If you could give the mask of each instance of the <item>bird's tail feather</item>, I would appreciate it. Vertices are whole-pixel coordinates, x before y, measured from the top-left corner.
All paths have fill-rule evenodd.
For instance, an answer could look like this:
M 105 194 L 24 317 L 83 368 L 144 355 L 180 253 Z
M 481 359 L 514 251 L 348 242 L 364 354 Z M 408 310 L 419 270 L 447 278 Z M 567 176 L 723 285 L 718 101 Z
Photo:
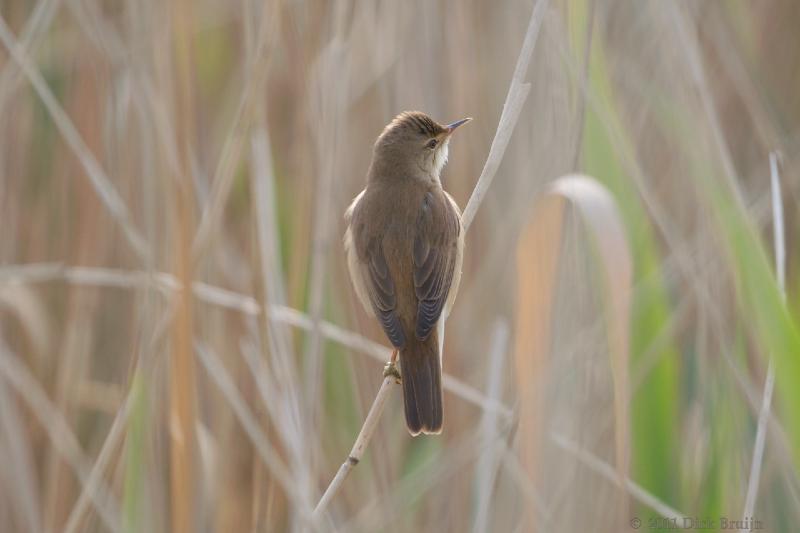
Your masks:
M 443 417 L 441 377 L 441 365 L 440 361 L 437 331 L 434 329 L 426 340 L 420 340 L 412 336 L 408 338 L 406 344 L 400 352 L 400 357 L 405 413 L 407 425 L 410 433 L 415 436 L 421 433 L 428 434 L 437 434 L 441 432 Z

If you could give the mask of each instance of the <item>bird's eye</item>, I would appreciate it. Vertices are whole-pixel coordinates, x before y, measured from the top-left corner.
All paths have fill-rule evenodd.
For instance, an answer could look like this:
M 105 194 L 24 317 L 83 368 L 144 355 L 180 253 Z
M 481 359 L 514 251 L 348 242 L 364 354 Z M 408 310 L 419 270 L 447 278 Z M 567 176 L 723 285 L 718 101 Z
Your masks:
M 437 145 L 438 144 L 438 140 L 436 139 L 432 139 L 426 144 L 426 148 L 430 149 L 434 149 Z

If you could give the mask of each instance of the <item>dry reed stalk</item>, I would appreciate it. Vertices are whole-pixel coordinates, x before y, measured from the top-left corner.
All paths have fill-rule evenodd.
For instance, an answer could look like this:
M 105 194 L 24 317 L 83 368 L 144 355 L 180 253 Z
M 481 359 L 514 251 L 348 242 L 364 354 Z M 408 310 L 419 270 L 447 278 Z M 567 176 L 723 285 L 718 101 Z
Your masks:
M 466 232 L 469 228 L 500 165 L 514 129 L 530 90 L 530 84 L 525 81 L 528 68 L 540 31 L 541 25 L 549 4 L 549 0 L 538 0 L 533 9 L 521 50 L 515 68 L 496 132 L 491 145 L 490 151 L 480 176 L 462 216 L 462 223 Z
M 82 165 L 96 193 L 111 215 L 120 225 L 127 240 L 136 254 L 141 258 L 146 258 L 149 253 L 146 243 L 131 219 L 127 206 L 63 108 L 58 101 L 42 75 L 28 56 L 26 52 L 15 38 L 2 16 L 0 14 L 0 40 L 28 78 L 31 84 L 44 105 L 65 141 Z
M 686 514 L 672 508 L 631 480 L 626 476 L 620 477 L 617 469 L 599 459 L 589 452 L 580 448 L 577 444 L 565 436 L 551 432 L 550 440 L 560 448 L 569 453 L 589 468 L 628 493 L 636 500 L 652 509 L 665 518 L 675 518 L 680 522 Z
M 245 147 L 253 120 L 256 116 L 268 70 L 266 62 L 267 52 L 278 32 L 270 23 L 271 11 L 266 3 L 262 8 L 255 43 L 252 50 L 248 49 L 248 60 L 244 72 L 245 77 L 243 90 L 239 98 L 234 118 L 224 143 L 214 175 L 210 197 L 200 216 L 199 226 L 193 242 L 192 249 L 195 258 L 201 256 L 207 249 L 217 229 L 232 187 L 238 165 Z
M 301 494 L 295 486 L 292 474 L 284 464 L 271 445 L 259 425 L 257 420 L 238 391 L 236 386 L 228 372 L 210 348 L 199 343 L 195 343 L 195 348 L 200 361 L 209 377 L 219 389 L 233 410 L 235 415 L 255 447 L 264 464 L 295 506 L 300 510 L 300 519 L 305 523 L 309 522 L 310 514 L 305 508 Z
M 120 531 L 119 506 L 111 490 L 106 483 L 99 481 L 95 483 L 90 478 L 90 462 L 84 455 L 79 442 L 69 425 L 49 399 L 46 392 L 35 378 L 17 359 L 0 338 L 0 374 L 29 406 L 31 411 L 47 434 L 55 450 L 73 471 L 83 488 L 87 489 L 91 485 L 94 490 L 88 491 L 91 501 L 103 523 L 112 531 Z
M 527 474 L 526 470 L 520 461 L 518 454 L 512 449 L 506 446 L 503 455 L 503 465 L 506 470 L 516 485 L 523 493 L 525 499 L 530 506 L 523 517 L 523 521 L 527 516 L 534 515 L 538 523 L 542 525 L 544 531 L 549 531 L 554 530 L 552 518 L 545 504 L 543 496 Z
M 528 225 L 520 237 L 516 260 L 518 276 L 517 284 L 518 302 L 516 313 L 514 359 L 515 371 L 518 381 L 519 420 L 524 421 L 518 430 L 521 455 L 520 461 L 529 478 L 535 478 L 539 448 L 539 438 L 538 431 L 542 424 L 543 384 L 541 380 L 547 365 L 547 352 L 550 346 L 550 330 L 553 296 L 556 280 L 558 258 L 560 249 L 563 209 L 560 201 L 544 202 L 537 210 L 535 224 Z M 534 524 L 538 515 L 532 515 L 536 508 L 527 508 L 525 522 Z
M 518 284 L 517 334 L 515 356 L 519 401 L 520 439 L 521 461 L 532 478 L 538 475 L 538 451 L 542 428 L 542 411 L 545 387 L 535 382 L 546 378 L 549 365 L 552 313 L 562 239 L 565 210 L 568 204 L 578 211 L 596 249 L 600 263 L 604 309 L 603 317 L 608 335 L 609 363 L 614 386 L 614 427 L 617 475 L 620 480 L 627 476 L 628 466 L 629 321 L 632 280 L 632 261 L 623 226 L 614 201 L 609 192 L 593 179 L 578 175 L 572 175 L 557 179 L 534 208 L 533 214 L 520 239 L 517 258 Z M 535 517 L 529 515 L 526 522 L 531 526 L 536 523 Z M 621 517 L 625 509 L 616 509 Z
M 188 0 L 183 0 L 173 5 L 171 25 L 174 37 L 175 105 L 176 141 L 180 159 L 180 174 L 173 177 L 173 197 L 175 201 L 173 244 L 176 277 L 182 288 L 178 291 L 172 333 L 172 346 L 169 364 L 169 387 L 170 505 L 171 530 L 175 533 L 195 532 L 199 523 L 196 507 L 200 477 L 196 472 L 197 456 L 195 429 L 197 425 L 196 404 L 196 375 L 193 348 L 193 298 L 190 288 L 193 280 L 192 235 L 194 226 L 190 147 L 195 133 L 193 100 L 193 62 L 192 37 L 194 16 Z
M 578 96 L 576 128 L 574 147 L 571 170 L 574 172 L 578 172 L 584 134 L 586 103 L 586 88 L 588 83 L 589 65 L 590 67 L 594 24 L 596 0 L 587 0 L 589 7 L 589 12 L 587 17 L 584 47 L 583 52 L 583 65 L 578 82 Z
M 570 454 L 599 475 L 627 492 L 633 499 L 655 511 L 664 518 L 683 517 L 687 515 L 674 509 L 627 477 L 620 478 L 618 470 L 565 436 L 551 431 L 548 435 L 549 440 L 562 450 Z M 504 464 L 514 480 L 525 493 L 527 498 L 532 505 L 531 511 L 535 516 L 537 524 L 544 525 L 544 530 L 549 531 L 553 529 L 552 518 L 548 512 L 541 495 L 531 480 L 526 474 L 524 466 L 520 463 L 517 455 L 510 448 L 506 448 L 504 455 Z
M 70 284 L 98 287 L 145 290 L 156 288 L 169 295 L 180 291 L 182 286 L 174 275 L 163 272 L 148 272 L 92 267 L 67 267 L 57 263 L 34 263 L 25 265 L 11 265 L 0 267 L 0 283 L 8 284 L 43 283 L 54 281 L 63 281 Z M 260 316 L 262 307 L 253 297 L 194 280 L 192 287 L 194 296 L 205 303 L 236 311 L 251 316 Z M 378 361 L 384 362 L 386 353 L 391 352 L 390 348 L 323 319 L 318 326 L 326 339 L 369 356 Z M 488 398 L 482 392 L 445 372 L 442 377 L 443 388 L 465 401 L 481 409 L 495 411 L 506 420 L 512 418 L 511 410 L 502 403 Z M 278 324 L 286 324 L 301 329 L 310 330 L 314 327 L 311 318 L 300 310 L 268 302 L 268 313 L 274 337 L 282 330 Z M 289 354 L 288 345 L 277 344 L 285 347 L 272 351 L 277 354 Z M 281 335 L 288 342 L 289 336 Z
M 363 456 L 375 430 L 391 390 L 390 386 L 398 380 L 391 375 L 384 378 L 363 425 L 347 458 L 340 467 L 335 476 L 322 496 L 314 510 L 314 518 L 319 518 L 322 512 L 336 493 L 338 489 L 353 467 L 357 465 Z M 391 363 L 396 360 L 398 352 L 394 351 L 390 359 Z
M 4 476 L 14 480 L 14 490 L 5 492 L 0 511 L 4 516 L 4 520 L 10 529 L 14 525 L 26 527 L 26 531 L 37 532 L 46 530 L 41 512 L 42 504 L 36 485 L 36 463 L 34 457 L 34 450 L 26 439 L 30 430 L 24 412 L 19 409 L 19 402 L 4 378 L 0 375 L 0 429 L 0 455 L 3 459 Z
M 62 0 L 44 0 L 37 3 L 32 13 L 26 22 L 19 38 L 19 47 L 28 53 L 33 54 L 45 34 L 48 30 L 60 6 Z M 2 114 L 8 101 L 24 78 L 24 75 L 13 62 L 8 62 L 0 72 L 0 114 Z
M 648 184 L 642 164 L 637 158 L 630 141 L 619 128 L 617 124 L 618 120 L 613 102 L 606 102 L 601 92 L 594 90 L 588 85 L 578 87 L 585 101 L 604 125 L 614 150 L 625 172 L 634 182 L 641 195 L 648 213 L 655 225 L 666 240 L 670 249 L 677 250 L 682 247 L 672 230 L 673 218 L 648 192 Z M 692 281 L 694 290 L 704 295 L 705 287 L 696 280 L 691 268 L 691 258 L 686 255 L 673 253 L 669 259 L 670 266 L 683 271 L 684 275 Z M 573 56 L 561 40 L 553 39 L 553 43 L 557 48 L 563 61 L 576 81 L 581 79 L 582 69 L 575 62 Z M 560 23 L 559 17 L 553 16 L 554 22 Z
M 477 499 L 477 509 L 475 513 L 473 524 L 473 533 L 488 531 L 490 516 L 491 500 L 502 450 L 497 444 L 502 442 L 497 413 L 489 410 L 484 410 L 480 424 L 482 439 L 481 447 L 483 450 L 476 464 L 474 485 L 478 487 Z M 510 332 L 508 323 L 505 319 L 501 318 L 496 321 L 489 352 L 490 364 L 486 385 L 487 397 L 495 401 L 501 402 L 503 378 L 507 356 L 507 351 Z
M 96 332 L 92 318 L 99 307 L 100 297 L 93 291 L 83 291 L 70 288 L 67 293 L 68 303 L 60 356 L 56 363 L 57 372 L 53 399 L 56 407 L 67 422 L 72 426 L 80 420 L 81 406 L 77 400 L 81 384 L 89 378 L 91 363 L 91 348 Z M 74 217 L 74 247 L 67 253 L 71 260 L 80 263 L 102 263 L 107 260 L 110 237 L 108 221 L 101 204 L 93 195 L 91 184 L 78 180 L 73 194 L 75 198 L 85 198 L 84 207 Z M 97 80 L 84 69 L 79 69 L 64 105 L 75 117 L 74 125 L 91 152 L 100 152 L 102 145 L 101 118 L 94 106 L 101 93 Z M 46 460 L 44 488 L 46 492 L 45 503 L 47 528 L 54 529 L 64 523 L 74 503 L 73 499 L 77 488 L 68 470 L 52 449 Z M 80 173 L 79 165 L 73 164 L 68 155 L 63 166 Z M 100 62 L 100 58 L 86 50 L 87 57 Z
M 280 265 L 280 254 L 275 216 L 274 184 L 270 148 L 265 121 L 262 117 L 262 123 L 255 125 L 250 142 L 250 175 L 252 190 L 253 209 L 259 253 L 258 260 L 260 277 L 256 283 L 259 297 L 258 305 L 261 309 L 268 308 L 268 297 L 283 302 L 283 278 Z M 271 523 L 272 502 L 278 497 L 275 489 L 280 487 L 271 478 L 267 469 L 259 463 L 255 470 L 253 482 L 254 487 L 252 500 L 251 527 L 253 531 L 266 531 Z M 284 358 L 284 353 L 290 351 L 281 349 L 287 343 L 282 341 L 289 336 L 279 324 L 278 328 L 282 331 L 274 331 L 275 327 L 266 313 L 259 313 L 258 320 L 262 353 L 271 354 L 270 341 L 276 346 L 280 346 L 278 357 Z M 257 384 L 263 381 L 264 375 L 254 370 L 252 374 Z M 269 431 L 274 432 L 277 439 L 282 438 L 274 428 L 270 426 Z M 281 336 L 281 340 L 273 341 L 275 335 Z M 263 421 L 269 428 L 269 420 Z M 268 402 L 268 407 L 275 402 Z
M 194 531 L 194 501 L 196 496 L 195 453 L 196 393 L 195 368 L 191 345 L 193 327 L 191 291 L 185 288 L 191 286 L 192 270 L 191 263 L 189 202 L 185 188 L 180 188 L 176 195 L 178 216 L 177 229 L 175 233 L 177 278 L 184 287 L 178 291 L 172 342 L 169 377 L 170 403 L 169 417 L 170 439 L 170 452 L 172 531 L 179 532 Z
M 277 319 L 273 312 L 259 313 L 258 320 L 263 335 L 257 335 L 261 342 L 261 352 L 269 355 L 265 365 L 260 357 L 246 358 L 267 412 L 272 418 L 276 436 L 281 440 L 290 460 L 291 469 L 302 479 L 310 477 L 310 465 L 305 454 L 306 432 L 300 416 L 303 404 L 303 390 L 295 364 L 291 332 L 286 323 Z M 251 140 L 251 177 L 259 254 L 260 276 L 259 283 L 261 308 L 273 309 L 274 304 L 283 304 L 286 300 L 286 289 L 282 270 L 279 231 L 277 217 L 277 202 L 270 142 L 265 117 L 260 125 L 253 129 Z M 306 496 L 307 500 L 301 506 L 310 507 L 311 496 Z
M 371 492 L 359 494 L 360 509 L 355 515 L 342 524 L 334 524 L 341 531 L 383 531 L 395 527 L 409 517 L 408 510 L 401 503 L 414 496 L 429 495 L 429 491 L 438 487 L 447 487 L 445 498 L 455 496 L 454 484 L 461 474 L 471 469 L 482 450 L 473 431 L 460 434 L 447 443 L 447 460 L 434 456 L 428 457 L 423 461 L 418 470 L 393 483 L 392 490 L 387 492 Z M 436 528 L 437 531 L 456 531 L 462 516 L 458 516 L 443 523 Z
M 130 394 L 118 411 L 107 434 L 105 441 L 93 463 L 85 484 L 63 527 L 63 533 L 75 533 L 81 530 L 82 524 L 93 495 L 99 488 L 102 480 L 103 472 L 123 439 L 128 421 L 130 402 Z
M 775 372 L 773 362 L 770 357 L 767 374 L 764 386 L 761 408 L 758 416 L 756 436 L 745 500 L 743 519 L 745 523 L 753 516 L 758 491 L 766 437 L 767 425 L 770 415 L 770 410 L 775 381 Z M 784 230 L 783 204 L 778 165 L 778 155 L 775 151 L 769 154 L 774 243 L 776 276 L 781 294 L 785 302 L 786 296 L 785 280 L 786 274 L 786 254 Z
M 266 107 L 262 100 L 258 100 L 252 111 L 255 118 L 249 137 L 249 159 L 252 206 L 251 210 L 255 223 L 258 248 L 257 260 L 260 276 L 256 281 L 257 299 L 261 309 L 268 309 L 270 298 L 284 304 L 284 288 L 277 222 L 272 155 L 267 126 Z M 254 460 L 255 466 L 252 476 L 252 487 L 251 508 L 249 520 L 252 531 L 268 531 L 279 527 L 274 523 L 282 517 L 275 517 L 276 510 L 283 514 L 288 497 L 280 493 L 280 485 L 272 478 L 268 469 L 259 461 Z M 244 25 L 245 59 L 246 65 L 258 65 L 257 60 L 271 44 L 266 44 L 266 33 L 273 40 L 278 33 L 280 5 L 270 11 L 269 5 L 254 0 L 243 4 L 245 12 Z M 291 351 L 288 345 L 289 329 L 271 322 L 268 313 L 259 313 L 257 320 L 261 335 L 257 336 L 261 342 L 260 354 L 272 354 L 271 343 L 281 352 L 276 356 L 286 361 Z M 283 437 L 276 424 L 270 424 L 269 415 L 259 414 L 261 425 L 267 428 L 269 440 L 279 440 Z M 258 67 L 264 74 L 265 80 L 253 75 L 250 83 L 266 87 L 268 63 Z M 263 369 L 260 373 L 250 368 L 257 386 L 263 382 L 269 370 Z M 268 13 L 275 24 L 268 29 Z M 276 402 L 265 402 L 268 408 Z M 254 448 L 253 453 L 257 460 L 257 452 Z M 256 16 L 260 9 L 261 17 Z M 244 346 L 241 352 L 246 353 Z
M 721 125 L 718 112 L 715 106 L 700 52 L 700 45 L 697 38 L 697 30 L 691 25 L 689 17 L 685 14 L 686 6 L 674 4 L 668 6 L 664 5 L 669 9 L 672 21 L 678 34 L 678 42 L 684 47 L 687 63 L 695 85 L 699 93 L 703 110 L 710 128 L 713 141 L 718 152 L 723 168 L 726 181 L 737 207 L 744 209 L 745 203 L 742 191 L 737 181 L 737 173 L 727 141 Z
M 331 243 L 335 241 L 332 237 L 335 174 L 339 166 L 341 149 L 339 144 L 344 136 L 345 113 L 349 103 L 349 80 L 353 77 L 348 74 L 347 42 L 352 35 L 348 35 L 346 29 L 350 6 L 349 2 L 341 1 L 331 5 L 330 21 L 332 37 L 317 58 L 312 77 L 311 108 L 312 123 L 310 127 L 319 162 L 314 189 L 313 228 L 310 253 L 311 267 L 308 281 L 309 303 L 309 314 L 313 322 L 313 327 L 309 332 L 304 358 L 304 393 L 307 415 L 304 420 L 309 430 L 318 425 L 324 364 L 323 357 L 323 338 L 319 325 L 322 318 Z M 307 460 L 309 470 L 313 472 L 318 462 L 318 448 L 310 445 Z M 310 494 L 312 482 L 310 478 L 301 478 L 301 482 L 308 484 Z

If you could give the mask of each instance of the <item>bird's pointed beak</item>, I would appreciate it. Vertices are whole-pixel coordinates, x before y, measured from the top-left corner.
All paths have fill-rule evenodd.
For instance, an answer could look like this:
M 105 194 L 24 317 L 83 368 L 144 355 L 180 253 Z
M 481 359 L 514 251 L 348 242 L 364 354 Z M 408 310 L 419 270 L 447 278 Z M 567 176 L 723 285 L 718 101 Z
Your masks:
M 454 122 L 445 126 L 449 135 L 453 133 L 455 129 L 464 124 L 472 120 L 472 119 L 473 118 L 469 117 L 468 118 L 464 118 Z

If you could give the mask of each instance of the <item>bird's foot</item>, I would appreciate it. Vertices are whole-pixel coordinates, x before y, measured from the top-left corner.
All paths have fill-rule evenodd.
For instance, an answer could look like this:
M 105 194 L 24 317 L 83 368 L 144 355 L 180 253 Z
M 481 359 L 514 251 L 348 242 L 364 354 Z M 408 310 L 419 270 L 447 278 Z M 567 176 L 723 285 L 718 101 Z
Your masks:
M 384 378 L 392 376 L 395 377 L 397 384 L 401 383 L 401 375 L 394 361 L 390 361 L 385 364 L 383 374 Z

